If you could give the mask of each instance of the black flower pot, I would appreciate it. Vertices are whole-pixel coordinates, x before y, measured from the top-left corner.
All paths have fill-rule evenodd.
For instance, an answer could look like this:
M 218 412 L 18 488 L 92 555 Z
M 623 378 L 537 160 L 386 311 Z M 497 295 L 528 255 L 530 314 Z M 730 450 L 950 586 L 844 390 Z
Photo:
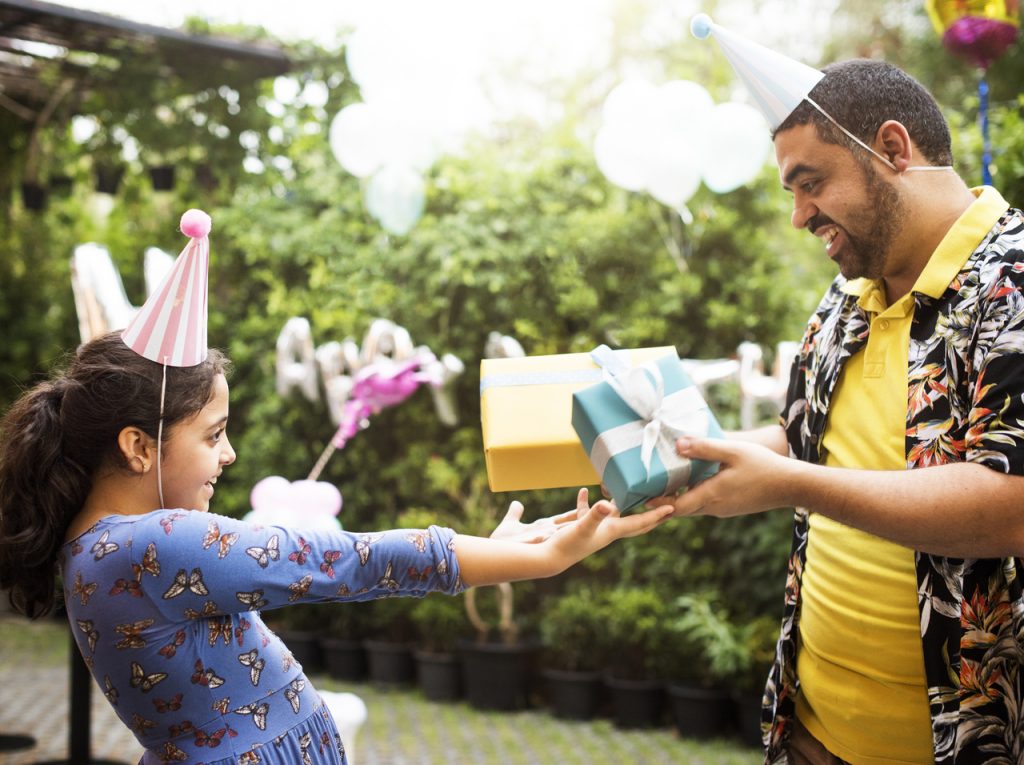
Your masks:
M 95 168 L 96 184 L 95 188 L 97 192 L 113 195 L 116 194 L 124 174 L 124 166 L 100 165 Z
M 541 673 L 545 681 L 549 706 L 556 717 L 564 719 L 583 720 L 592 719 L 596 714 L 603 698 L 603 685 L 599 672 L 576 672 L 548 669 Z
M 737 693 L 733 698 L 735 718 L 740 739 L 743 744 L 753 747 L 763 747 L 761 724 L 762 702 L 763 694 L 759 692 Z
M 373 640 L 365 640 L 363 644 L 366 651 L 369 680 L 374 683 L 390 686 L 409 686 L 415 682 L 415 667 L 411 647 L 407 644 Z
M 60 198 L 66 198 L 70 195 L 73 185 L 73 181 L 71 177 L 66 175 L 51 175 L 49 179 L 49 189 L 52 196 Z
M 418 685 L 426 698 L 435 701 L 452 701 L 461 698 L 461 666 L 459 657 L 452 653 L 434 653 L 422 651 L 414 651 Z
M 173 189 L 175 178 L 175 166 L 171 165 L 158 165 L 149 168 L 149 174 L 152 187 L 155 191 L 168 191 Z
M 535 649 L 527 644 L 495 644 L 467 641 L 459 643 L 459 651 L 462 661 L 462 677 L 466 700 L 476 709 L 510 711 L 528 708 L 529 702 L 530 678 L 530 661 Z
M 45 187 L 35 183 L 22 183 L 21 188 L 22 201 L 26 209 L 34 211 L 40 211 L 46 208 L 47 191 Z
M 727 690 L 677 685 L 668 685 L 668 692 L 672 717 L 681 736 L 693 738 L 713 738 L 730 734 L 733 726 L 734 706 L 732 696 Z
M 664 714 L 664 691 L 660 681 L 623 679 L 607 676 L 604 681 L 609 695 L 615 725 L 621 728 L 639 728 L 658 727 L 662 725 Z
M 321 671 L 323 667 L 320 645 L 320 639 L 317 633 L 295 630 L 274 630 L 291 653 L 293 657 L 307 675 Z
M 358 682 L 365 679 L 367 674 L 367 663 L 365 650 L 361 641 L 355 640 L 332 638 L 321 638 L 320 642 L 321 652 L 325 670 L 334 679 Z

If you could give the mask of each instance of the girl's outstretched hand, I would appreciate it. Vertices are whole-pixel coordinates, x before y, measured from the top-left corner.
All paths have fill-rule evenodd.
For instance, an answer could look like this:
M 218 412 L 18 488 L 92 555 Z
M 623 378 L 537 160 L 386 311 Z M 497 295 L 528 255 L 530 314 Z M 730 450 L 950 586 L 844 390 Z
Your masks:
M 553 536 L 548 543 L 554 545 L 575 562 L 619 539 L 636 536 L 646 533 L 672 516 L 675 507 L 667 503 L 656 508 L 622 517 L 620 512 L 613 502 L 601 500 L 591 506 L 588 501 L 589 494 L 587 488 L 580 488 L 577 497 L 576 520 L 559 527 L 559 533 Z
M 619 510 L 609 501 L 600 501 L 591 506 L 588 501 L 588 491 L 584 488 L 579 491 L 575 510 L 528 524 L 521 523 L 522 505 L 513 501 L 506 516 L 490 538 L 456 534 L 453 541 L 453 549 L 457 555 L 463 584 L 474 586 L 551 576 L 560 573 L 585 557 L 619 539 L 644 534 L 672 516 L 674 507 L 670 504 L 621 517 Z
M 576 519 L 578 510 L 574 509 L 561 514 L 538 519 L 526 524 L 522 523 L 521 519 L 524 512 L 524 506 L 518 500 L 510 503 L 506 515 L 491 534 L 490 538 L 529 543 L 543 542 L 566 524 Z

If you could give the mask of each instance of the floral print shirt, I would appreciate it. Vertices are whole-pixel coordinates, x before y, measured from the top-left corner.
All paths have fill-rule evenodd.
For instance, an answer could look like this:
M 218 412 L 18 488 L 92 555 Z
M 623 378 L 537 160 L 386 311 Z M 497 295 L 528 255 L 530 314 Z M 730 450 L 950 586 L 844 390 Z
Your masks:
M 390 596 L 421 596 L 434 589 L 454 594 L 463 589 L 450 529 L 396 530 L 371 534 L 261 526 L 199 511 L 159 510 L 140 516 L 108 516 L 63 547 L 64 596 L 73 634 L 86 663 L 109 703 L 145 749 L 142 764 L 173 763 L 216 765 L 287 765 L 346 762 L 342 741 L 320 697 L 281 640 L 265 627 L 259 611 L 297 603 L 366 600 Z
M 1003 213 L 947 287 L 914 293 L 915 307 L 910 339 L 905 447 L 907 469 L 959 462 L 975 462 L 1002 473 L 1024 475 L 1024 218 L 1019 210 L 1010 209 Z M 958 559 L 915 553 L 921 631 L 933 733 L 935 762 L 956 765 L 1024 762 L 1024 641 L 1024 595 L 1021 558 Z M 831 396 L 845 361 L 865 346 L 870 323 L 856 296 L 843 289 L 847 280 L 837 277 L 809 321 L 793 371 L 782 421 L 793 456 L 818 464 Z M 807 511 L 796 510 L 781 634 L 765 693 L 762 724 L 768 763 L 784 756 L 799 686 L 796 663 L 801 583 L 808 533 Z

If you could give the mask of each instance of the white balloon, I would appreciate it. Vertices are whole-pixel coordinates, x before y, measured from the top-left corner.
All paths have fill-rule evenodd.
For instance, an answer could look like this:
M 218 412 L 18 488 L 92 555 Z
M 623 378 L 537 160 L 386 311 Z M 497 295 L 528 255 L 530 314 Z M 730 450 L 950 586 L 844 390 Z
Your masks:
M 753 180 L 764 166 L 771 144 L 767 125 L 761 113 L 754 108 L 745 104 L 730 102 L 716 106 L 709 117 L 706 134 L 706 150 L 703 154 L 702 171 L 704 182 L 712 192 L 725 193 Z
M 703 124 L 708 118 L 714 107 L 714 101 L 705 88 L 697 83 L 685 80 L 673 80 L 661 85 L 657 91 L 656 120 L 663 129 L 694 137 L 702 131 Z
M 380 143 L 381 128 L 377 113 L 366 103 L 354 103 L 343 108 L 332 120 L 329 133 L 329 143 L 334 156 L 346 171 L 360 178 L 369 177 L 382 165 L 386 158 Z
M 629 191 L 640 191 L 646 186 L 646 157 L 642 144 L 635 132 L 625 126 L 605 125 L 598 132 L 595 138 L 593 149 L 597 166 L 610 182 Z
M 648 81 L 640 78 L 629 78 L 611 90 L 605 100 L 602 111 L 603 121 L 605 126 L 622 125 L 643 125 L 654 110 L 658 99 L 658 89 Z
M 647 177 L 646 189 L 656 200 L 674 209 L 679 209 L 689 200 L 699 187 L 701 179 L 700 169 L 701 163 L 699 154 L 694 146 L 677 135 L 674 140 L 663 141 L 659 147 L 659 161 L 656 167 L 649 171 Z
M 404 235 L 414 226 L 421 216 L 425 205 L 425 184 L 419 173 L 406 166 L 389 164 L 384 166 L 372 176 L 366 188 L 365 203 L 368 210 L 381 224 L 385 230 L 398 235 Z

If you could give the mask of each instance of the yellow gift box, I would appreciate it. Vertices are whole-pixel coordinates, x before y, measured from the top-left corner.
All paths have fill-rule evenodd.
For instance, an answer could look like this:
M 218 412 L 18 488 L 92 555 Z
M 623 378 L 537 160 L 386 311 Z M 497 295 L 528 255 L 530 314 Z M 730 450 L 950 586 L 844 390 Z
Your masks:
M 597 485 L 600 481 L 571 423 L 573 392 L 602 381 L 602 371 L 587 352 L 555 355 L 481 360 L 481 422 L 489 486 L 494 492 Z M 631 364 L 637 365 L 676 353 L 672 346 L 617 351 L 627 355 Z

